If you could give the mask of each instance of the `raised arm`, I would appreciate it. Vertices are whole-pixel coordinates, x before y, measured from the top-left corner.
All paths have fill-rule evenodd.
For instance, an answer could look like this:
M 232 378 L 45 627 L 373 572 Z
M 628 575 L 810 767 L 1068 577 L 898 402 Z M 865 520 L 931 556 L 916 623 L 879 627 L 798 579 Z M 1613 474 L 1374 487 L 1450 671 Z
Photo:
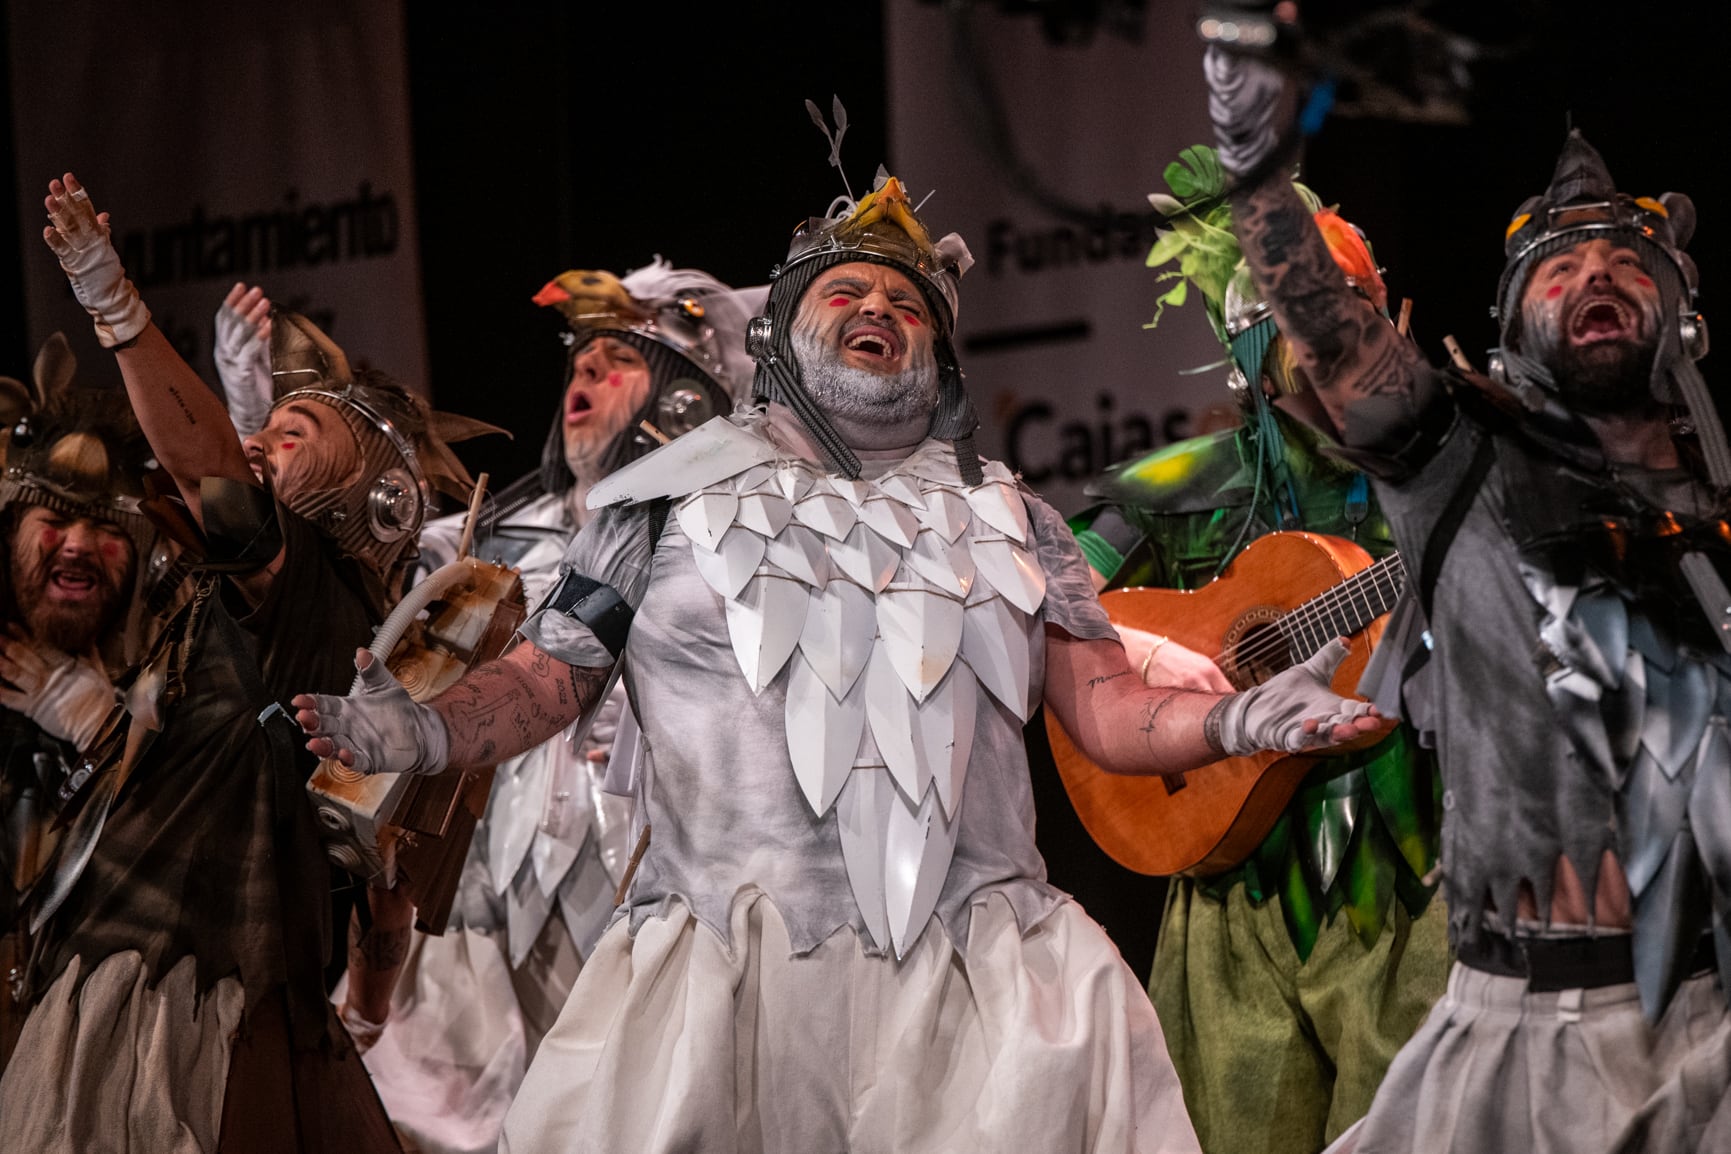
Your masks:
M 1292 86 L 1279 66 L 1262 58 L 1238 55 L 1211 44 L 1204 61 L 1221 164 L 1237 182 L 1231 197 L 1235 232 L 1258 287 L 1333 424 L 1332 435 L 1347 448 L 1391 462 L 1410 451 L 1409 446 L 1437 431 L 1432 427 L 1439 379 L 1415 346 L 1349 286 L 1308 209 L 1291 186 L 1289 169 L 1295 160 L 1295 100 Z
M 1306 207 L 1283 172 L 1232 194 L 1234 218 L 1242 249 L 1261 292 L 1272 306 L 1278 326 L 1322 402 L 1339 438 L 1350 447 L 1369 447 L 1387 440 L 1387 423 L 1404 420 L 1412 407 L 1398 399 L 1410 397 L 1432 370 L 1414 346 L 1349 285 Z
M 160 466 L 174 479 L 191 512 L 203 523 L 198 481 L 208 476 L 256 483 L 237 434 L 222 403 L 153 324 L 134 286 L 127 278 L 110 240 L 107 214 L 97 214 L 86 191 L 70 172 L 61 180 L 51 181 L 45 203 L 51 222 L 44 230 L 44 239 L 57 255 L 78 299 L 93 318 L 99 342 L 115 351 L 132 407 Z

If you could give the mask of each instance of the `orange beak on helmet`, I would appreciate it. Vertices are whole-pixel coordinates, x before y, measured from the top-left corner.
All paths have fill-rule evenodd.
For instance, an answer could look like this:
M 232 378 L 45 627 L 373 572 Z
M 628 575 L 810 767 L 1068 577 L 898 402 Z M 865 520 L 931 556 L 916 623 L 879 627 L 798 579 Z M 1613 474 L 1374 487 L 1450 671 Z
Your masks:
M 547 282 L 531 299 L 533 303 L 539 306 L 549 306 L 572 299 L 571 294 L 559 285 L 556 280 Z

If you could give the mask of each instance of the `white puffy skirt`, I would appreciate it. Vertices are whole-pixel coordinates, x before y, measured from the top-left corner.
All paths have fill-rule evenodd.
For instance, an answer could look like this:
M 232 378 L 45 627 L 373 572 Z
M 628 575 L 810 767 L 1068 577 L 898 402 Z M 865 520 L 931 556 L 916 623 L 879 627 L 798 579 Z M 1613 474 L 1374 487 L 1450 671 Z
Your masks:
M 1074 903 L 1064 903 L 1024 938 L 1007 901 L 993 896 L 974 906 L 966 959 L 934 920 L 904 962 L 866 955 L 852 930 L 839 931 L 806 956 L 793 956 L 780 914 L 760 891 L 745 891 L 732 906 L 732 950 L 678 903 L 631 935 L 623 919 L 609 930 L 589 959 L 558 1022 L 543 1041 L 505 1121 L 500 1150 L 509 1154 L 703 1151 L 707 1154 L 881 1154 L 929 1151 L 1189 1152 L 1199 1150 L 1153 1007 L 1108 938 Z

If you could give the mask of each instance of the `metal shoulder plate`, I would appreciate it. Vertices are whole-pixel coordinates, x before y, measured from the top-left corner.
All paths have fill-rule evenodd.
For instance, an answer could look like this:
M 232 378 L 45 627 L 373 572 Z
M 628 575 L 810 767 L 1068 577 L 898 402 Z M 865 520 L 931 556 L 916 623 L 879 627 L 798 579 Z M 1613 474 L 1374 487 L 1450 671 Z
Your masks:
M 618 504 L 635 504 L 659 498 L 683 496 L 736 475 L 757 464 L 773 461 L 777 455 L 773 446 L 724 417 L 716 417 L 696 429 L 617 470 L 595 485 L 586 499 L 591 510 Z

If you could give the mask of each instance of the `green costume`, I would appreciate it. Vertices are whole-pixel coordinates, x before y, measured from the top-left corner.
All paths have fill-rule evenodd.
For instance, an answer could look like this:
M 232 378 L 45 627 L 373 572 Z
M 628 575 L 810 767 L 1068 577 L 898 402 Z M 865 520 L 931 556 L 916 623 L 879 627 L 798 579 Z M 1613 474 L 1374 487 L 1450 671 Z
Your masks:
M 1318 1151 L 1366 1112 L 1388 1064 L 1444 990 L 1448 963 L 1446 916 L 1424 882 L 1437 861 L 1441 790 L 1433 757 L 1404 726 L 1372 748 L 1318 763 L 1267 837 L 1244 863 L 1216 877 L 1173 879 L 1149 985 L 1198 1135 L 1208 1154 Z M 1299 529 L 1355 540 L 1376 558 L 1393 550 L 1390 532 L 1362 475 L 1324 455 L 1318 435 L 1268 405 L 1258 388 L 1249 391 L 1245 426 L 1179 443 L 1112 470 L 1089 487 L 1099 503 L 1071 523 L 1087 560 L 1111 585 L 1194 589 L 1209 582 L 1251 540 L 1277 529 Z M 1273 329 L 1269 319 L 1234 336 L 1233 353 L 1246 379 L 1258 381 Z M 1202 289 L 1223 339 L 1228 337 L 1215 293 L 1191 265 L 1183 274 Z M 1221 215 L 1214 211 L 1205 223 L 1211 257 L 1218 261 Z M 1192 149 L 1185 157 L 1206 177 L 1211 156 Z M 1203 188 L 1183 210 L 1188 217 L 1214 190 Z

